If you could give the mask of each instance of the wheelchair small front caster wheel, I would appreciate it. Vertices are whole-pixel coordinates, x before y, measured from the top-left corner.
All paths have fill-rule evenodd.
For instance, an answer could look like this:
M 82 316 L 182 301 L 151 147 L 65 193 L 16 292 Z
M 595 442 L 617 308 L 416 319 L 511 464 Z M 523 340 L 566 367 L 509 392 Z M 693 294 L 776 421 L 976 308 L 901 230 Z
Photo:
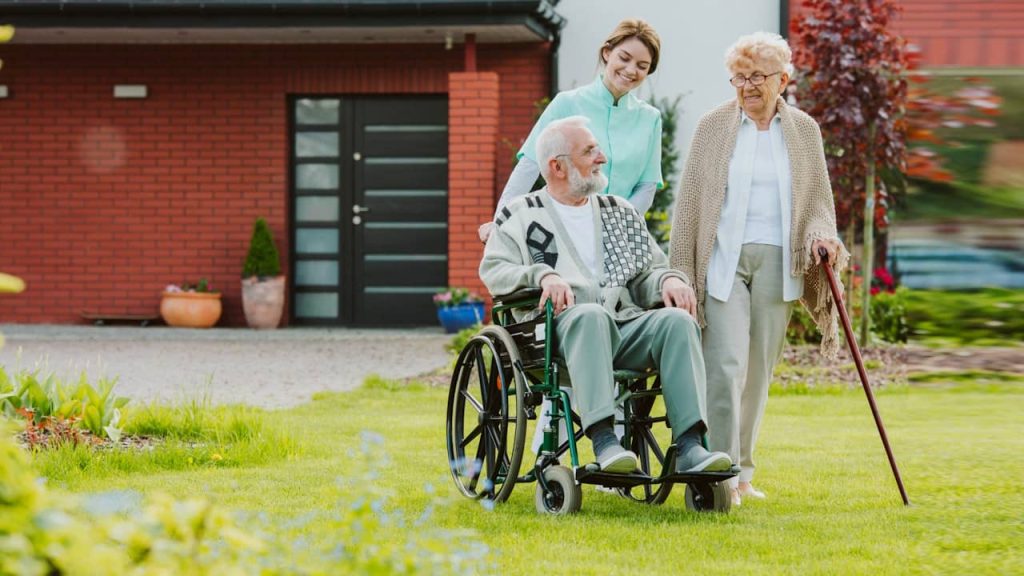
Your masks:
M 555 515 L 561 515 L 574 514 L 580 510 L 582 502 L 582 491 L 580 486 L 576 484 L 573 472 L 567 467 L 558 465 L 549 467 L 544 471 L 544 478 L 550 490 L 545 491 L 542 485 L 538 482 L 535 495 L 535 505 L 538 512 Z
M 685 503 L 688 510 L 699 512 L 713 512 L 728 513 L 732 506 L 731 491 L 726 481 L 715 483 L 701 483 L 687 484 L 685 491 Z

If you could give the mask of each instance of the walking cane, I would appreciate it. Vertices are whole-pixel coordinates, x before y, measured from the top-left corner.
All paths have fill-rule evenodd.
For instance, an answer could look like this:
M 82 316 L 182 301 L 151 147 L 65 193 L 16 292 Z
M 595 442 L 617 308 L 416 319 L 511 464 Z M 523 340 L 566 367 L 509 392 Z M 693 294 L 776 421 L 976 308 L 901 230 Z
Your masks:
M 833 298 L 841 319 L 845 335 L 851 354 L 854 359 L 862 385 L 866 395 L 890 465 L 904 504 L 909 506 L 909 500 L 887 437 L 886 431 L 877 408 L 868 380 L 860 352 L 853 333 L 843 300 L 840 294 L 837 282 L 831 267 L 828 263 L 828 252 L 823 248 L 819 248 L 819 254 L 821 258 L 821 264 L 827 276 Z

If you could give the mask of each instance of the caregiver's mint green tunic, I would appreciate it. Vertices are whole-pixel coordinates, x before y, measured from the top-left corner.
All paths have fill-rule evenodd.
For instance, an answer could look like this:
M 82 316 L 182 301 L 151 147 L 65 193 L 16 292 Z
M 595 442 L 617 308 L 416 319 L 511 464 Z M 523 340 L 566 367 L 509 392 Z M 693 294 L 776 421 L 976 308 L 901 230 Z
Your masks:
M 609 181 L 608 187 L 604 192 L 628 199 L 637 183 L 650 182 L 662 187 L 661 158 L 661 142 L 662 122 L 659 110 L 637 98 L 630 92 L 620 98 L 618 105 L 614 105 L 613 97 L 599 76 L 594 82 L 579 88 L 558 93 L 537 121 L 519 152 L 517 158 L 527 157 L 539 165 L 535 151 L 535 142 L 549 122 L 580 114 L 590 120 L 588 127 L 596 138 L 608 161 L 602 168 Z

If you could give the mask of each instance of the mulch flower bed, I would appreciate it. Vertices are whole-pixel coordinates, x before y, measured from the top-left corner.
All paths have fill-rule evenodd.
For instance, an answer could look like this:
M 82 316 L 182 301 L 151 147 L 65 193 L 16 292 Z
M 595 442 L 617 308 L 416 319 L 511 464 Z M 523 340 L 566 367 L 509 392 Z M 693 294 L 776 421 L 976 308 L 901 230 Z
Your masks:
M 161 443 L 162 439 L 142 435 L 136 436 L 122 435 L 116 442 L 108 438 L 101 438 L 86 430 L 77 429 L 69 430 L 62 428 L 49 428 L 32 427 L 18 432 L 15 436 L 15 442 L 24 449 L 43 449 L 56 447 L 65 443 L 79 444 L 93 448 L 100 451 L 109 451 L 118 449 L 145 450 L 152 450 Z
M 919 373 L 975 371 L 988 371 L 1024 375 L 1024 347 L 1006 348 L 985 347 L 944 349 L 928 348 L 911 345 L 881 345 L 863 349 L 862 354 L 870 384 L 874 387 L 906 384 L 908 375 Z M 784 386 L 799 383 L 810 387 L 844 385 L 856 387 L 861 385 L 857 371 L 848 349 L 844 347 L 836 360 L 826 360 L 815 345 L 788 345 L 784 351 L 782 361 L 776 370 L 774 381 Z M 447 366 L 432 372 L 405 379 L 406 383 L 416 382 L 432 387 L 448 387 L 453 370 Z

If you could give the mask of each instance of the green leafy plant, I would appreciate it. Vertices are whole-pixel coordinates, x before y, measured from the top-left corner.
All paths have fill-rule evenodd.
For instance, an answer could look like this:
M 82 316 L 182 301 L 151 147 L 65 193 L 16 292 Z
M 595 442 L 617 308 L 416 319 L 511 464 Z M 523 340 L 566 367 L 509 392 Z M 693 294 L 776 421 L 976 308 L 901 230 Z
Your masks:
M 871 313 L 872 334 L 875 339 L 890 343 L 906 343 L 911 333 L 910 322 L 908 318 L 906 302 L 908 290 L 902 287 L 890 292 L 879 292 L 871 301 Z M 794 304 L 790 322 L 787 328 L 787 341 L 792 344 L 820 344 L 821 335 L 809 314 L 802 305 Z M 860 315 L 860 302 L 853 299 L 854 315 Z
M 906 288 L 900 287 L 891 292 L 884 291 L 876 293 L 871 302 L 871 322 L 872 332 L 885 342 L 896 343 L 906 343 L 910 334 L 910 329 L 906 309 Z
M 661 154 L 661 165 L 663 184 L 655 193 L 652 204 L 645 216 L 648 230 L 654 239 L 664 248 L 668 243 L 670 235 L 671 223 L 669 216 L 669 209 L 673 201 L 678 171 L 679 152 L 675 144 L 676 134 L 680 115 L 679 108 L 682 96 L 678 96 L 674 99 L 664 98 L 652 98 L 651 103 L 660 110 L 662 119 Z
M 929 290 L 911 290 L 906 293 L 905 303 L 909 325 L 913 338 L 930 344 L 979 346 L 983 345 L 1006 346 L 1019 345 L 1024 339 L 1024 290 L 1016 289 L 989 288 L 984 290 L 958 292 Z
M 255 276 L 259 278 L 266 278 L 279 276 L 281 272 L 280 258 L 269 227 L 264 218 L 258 218 L 255 223 L 247 256 L 243 268 L 242 277 L 247 278 Z
M 0 365 L 0 406 L 5 416 L 11 418 L 24 417 L 29 425 L 42 426 L 53 424 L 47 421 L 53 419 L 72 422 L 76 426 L 98 437 L 105 437 L 117 442 L 121 436 L 120 426 L 123 416 L 122 411 L 130 400 L 125 397 L 119 397 L 113 394 L 115 380 L 100 378 L 95 388 L 88 382 L 86 374 L 82 373 L 77 384 L 66 384 L 51 373 L 41 380 L 37 371 L 20 371 L 12 377 Z

